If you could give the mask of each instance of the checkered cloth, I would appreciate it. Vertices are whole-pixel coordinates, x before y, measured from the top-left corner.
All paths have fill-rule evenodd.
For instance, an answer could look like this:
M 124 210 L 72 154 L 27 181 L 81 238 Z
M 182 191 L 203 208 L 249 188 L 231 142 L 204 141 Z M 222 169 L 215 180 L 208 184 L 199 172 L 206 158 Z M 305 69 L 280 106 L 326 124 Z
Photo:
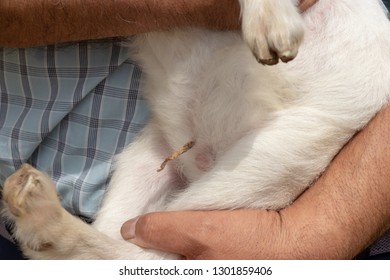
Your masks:
M 369 249 L 369 255 L 372 256 L 378 255 L 386 253 L 390 253 L 390 230 L 385 234 L 384 233 L 383 237 L 376 241 Z
M 113 156 L 131 142 L 134 136 L 144 125 L 148 117 L 148 112 L 145 102 L 138 93 L 141 71 L 129 60 L 129 50 L 115 42 L 81 42 L 76 44 L 26 49 L 0 49 L 0 185 L 3 185 L 5 178 L 15 171 L 22 163 L 27 162 L 48 173 L 56 183 L 64 207 L 72 213 L 90 218 L 94 215 L 101 201 L 109 175 Z

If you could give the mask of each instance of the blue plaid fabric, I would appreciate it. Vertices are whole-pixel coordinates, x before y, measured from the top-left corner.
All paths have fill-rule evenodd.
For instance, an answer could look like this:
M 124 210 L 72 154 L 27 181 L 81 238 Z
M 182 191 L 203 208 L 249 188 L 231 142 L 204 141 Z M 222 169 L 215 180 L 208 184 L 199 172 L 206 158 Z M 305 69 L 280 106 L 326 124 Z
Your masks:
M 100 204 L 109 175 L 113 156 L 130 143 L 135 135 L 144 125 L 148 117 L 148 113 L 145 102 L 138 93 L 141 71 L 130 61 L 128 49 L 115 42 L 81 42 L 76 44 L 26 49 L 0 49 L 0 184 L 23 163 L 27 162 L 50 175 L 57 184 L 57 188 L 65 208 L 74 214 L 92 218 Z

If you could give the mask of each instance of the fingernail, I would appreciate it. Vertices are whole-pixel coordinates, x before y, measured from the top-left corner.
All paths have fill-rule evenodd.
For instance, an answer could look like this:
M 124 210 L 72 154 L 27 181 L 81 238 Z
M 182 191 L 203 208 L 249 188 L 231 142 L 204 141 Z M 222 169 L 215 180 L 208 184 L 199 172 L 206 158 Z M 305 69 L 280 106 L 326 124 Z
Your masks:
M 122 225 L 121 229 L 121 233 L 122 237 L 126 240 L 130 240 L 135 238 L 135 230 L 136 224 L 139 218 L 139 216 L 138 216 L 134 218 L 130 220 L 129 220 Z

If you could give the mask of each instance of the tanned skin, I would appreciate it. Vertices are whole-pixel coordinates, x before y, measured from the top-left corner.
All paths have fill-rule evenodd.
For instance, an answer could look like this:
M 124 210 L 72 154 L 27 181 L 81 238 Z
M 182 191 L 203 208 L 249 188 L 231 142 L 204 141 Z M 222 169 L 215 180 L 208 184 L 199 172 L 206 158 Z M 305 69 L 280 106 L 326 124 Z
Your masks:
M 227 29 L 237 29 L 240 25 L 238 0 L 166 0 L 162 1 L 148 0 L 58 0 L 54 1 L 46 0 L 9 0 L 0 2 L 0 47 L 30 47 L 65 42 L 113 37 L 122 37 L 152 31 L 170 29 L 176 27 L 195 26 L 222 30 Z

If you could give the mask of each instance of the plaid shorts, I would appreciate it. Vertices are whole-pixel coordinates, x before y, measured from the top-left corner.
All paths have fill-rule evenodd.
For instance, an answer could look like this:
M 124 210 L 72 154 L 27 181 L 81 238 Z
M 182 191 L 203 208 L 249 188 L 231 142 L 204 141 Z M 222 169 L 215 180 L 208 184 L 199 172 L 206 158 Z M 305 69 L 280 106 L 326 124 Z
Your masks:
M 73 214 L 92 218 L 101 202 L 109 176 L 113 156 L 122 150 L 143 127 L 148 118 L 148 112 L 145 102 L 139 94 L 141 71 L 131 62 L 128 49 L 115 41 L 101 42 L 94 41 L 66 45 L 24 49 L 0 49 L 0 184 L 23 163 L 27 162 L 47 173 L 55 181 L 64 207 Z

